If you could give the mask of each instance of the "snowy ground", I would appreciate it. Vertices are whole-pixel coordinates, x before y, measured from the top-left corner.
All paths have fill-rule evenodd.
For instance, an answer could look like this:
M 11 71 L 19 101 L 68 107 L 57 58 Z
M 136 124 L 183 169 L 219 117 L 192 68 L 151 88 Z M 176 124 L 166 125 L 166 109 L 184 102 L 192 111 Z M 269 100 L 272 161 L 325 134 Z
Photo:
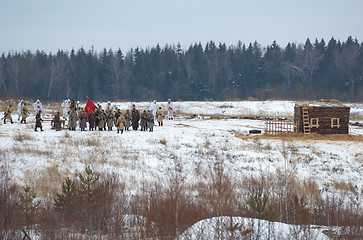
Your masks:
M 120 175 L 130 193 L 137 191 L 142 183 L 163 182 L 170 178 L 170 173 L 175 167 L 176 158 L 182 165 L 182 170 L 185 174 L 186 184 L 193 186 L 204 180 L 204 175 L 208 173 L 216 161 L 223 161 L 226 171 L 232 176 L 254 176 L 275 172 L 282 169 L 292 170 L 302 180 L 312 180 L 317 183 L 322 194 L 334 194 L 338 191 L 346 195 L 347 201 L 353 201 L 363 209 L 363 141 L 286 140 L 278 139 L 261 139 L 257 140 L 236 138 L 236 134 L 245 133 L 252 129 L 264 130 L 264 120 L 241 119 L 247 117 L 292 118 L 295 101 L 237 101 L 235 102 L 173 102 L 176 111 L 174 120 L 164 120 L 164 127 L 155 126 L 154 132 L 128 131 L 118 135 L 115 129 L 111 132 L 53 131 L 49 120 L 54 112 L 54 105 L 45 105 L 44 132 L 34 132 L 34 115 L 28 116 L 28 124 L 24 125 L 17 122 L 17 117 L 13 113 L 14 124 L 0 124 L 0 160 L 7 168 L 13 181 L 20 185 L 27 184 L 34 187 L 36 191 L 41 193 L 41 197 L 48 197 L 45 192 L 54 193 L 58 190 L 61 183 L 67 176 L 75 176 L 89 165 L 98 172 L 116 173 Z M 354 117 L 351 121 L 363 122 L 363 104 L 348 104 Z M 350 126 L 351 135 L 363 135 L 363 128 L 358 126 Z M 335 184 L 343 182 L 353 187 L 348 191 L 334 188 Z M 140 110 L 147 109 L 150 102 L 135 103 Z M 116 103 L 119 108 L 124 109 L 130 106 L 130 102 Z M 167 103 L 163 102 L 161 106 L 165 107 Z

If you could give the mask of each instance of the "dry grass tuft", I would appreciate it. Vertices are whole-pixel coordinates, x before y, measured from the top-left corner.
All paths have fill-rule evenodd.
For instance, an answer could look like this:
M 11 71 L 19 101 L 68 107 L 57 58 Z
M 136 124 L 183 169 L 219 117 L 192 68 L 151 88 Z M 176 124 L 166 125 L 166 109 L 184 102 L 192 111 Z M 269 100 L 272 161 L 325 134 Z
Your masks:
M 22 141 L 29 140 L 27 141 L 33 140 L 33 137 L 30 135 L 28 134 L 30 133 L 18 131 L 16 135 L 14 136 L 14 140 L 20 142 L 24 142 Z
M 349 192 L 356 193 L 356 187 L 350 182 L 338 181 L 334 181 L 333 183 L 333 187 L 338 190 L 341 190 L 345 192 Z

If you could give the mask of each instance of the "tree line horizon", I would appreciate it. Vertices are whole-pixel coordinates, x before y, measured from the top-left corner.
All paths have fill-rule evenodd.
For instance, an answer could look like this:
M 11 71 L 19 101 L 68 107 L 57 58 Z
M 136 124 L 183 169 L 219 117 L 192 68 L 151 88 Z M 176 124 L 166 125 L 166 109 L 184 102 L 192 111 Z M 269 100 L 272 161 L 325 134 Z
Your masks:
M 363 44 L 349 36 L 346 41 L 337 40 L 333 37 L 326 43 L 324 39 L 311 42 L 308 37 L 304 44 L 289 43 L 284 47 L 279 46 L 275 41 L 270 45 L 263 47 L 256 41 L 247 45 L 240 41 L 235 45 L 228 46 L 224 43 L 207 42 L 204 46 L 199 42 L 190 45 L 188 49 L 182 49 L 180 44 L 174 45 L 166 44 L 163 48 L 158 44 L 153 47 L 131 49 L 124 54 L 120 48 L 116 51 L 104 48 L 99 54 L 93 49 L 86 50 L 82 47 L 77 50 L 66 51 L 60 50 L 55 54 L 42 51 L 3 52 L 0 59 L 0 98 L 33 98 L 49 101 L 59 101 L 65 99 L 83 100 L 87 96 L 96 101 L 142 101 L 156 99 L 161 102 L 168 99 L 189 101 L 212 100 L 241 100 L 250 99 L 265 100 L 269 99 L 302 100 L 334 99 L 353 102 L 363 101 Z

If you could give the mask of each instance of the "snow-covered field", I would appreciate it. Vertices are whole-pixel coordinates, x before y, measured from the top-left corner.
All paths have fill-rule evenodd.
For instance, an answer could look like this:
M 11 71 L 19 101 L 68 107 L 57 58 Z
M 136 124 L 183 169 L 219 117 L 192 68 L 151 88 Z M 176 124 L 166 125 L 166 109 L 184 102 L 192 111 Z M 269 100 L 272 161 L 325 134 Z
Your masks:
M 15 112 L 13 116 L 14 124 L 0 124 L 0 144 L 1 164 L 5 166 L 10 174 L 11 180 L 22 186 L 29 185 L 33 187 L 41 198 L 47 198 L 59 190 L 60 184 L 68 176 L 74 177 L 88 166 L 101 173 L 117 173 L 126 184 L 126 190 L 133 194 L 145 183 L 150 184 L 168 182 L 176 164 L 180 162 L 186 186 L 194 186 L 206 180 L 208 174 L 216 162 L 223 162 L 225 170 L 234 181 L 238 181 L 239 176 L 256 176 L 272 174 L 282 170 L 292 172 L 302 181 L 312 181 L 316 183 L 323 197 L 338 194 L 344 195 L 346 204 L 354 203 L 363 211 L 363 141 L 343 141 L 267 139 L 237 138 L 236 134 L 247 134 L 249 130 L 256 129 L 264 130 L 264 120 L 258 120 L 258 117 L 281 118 L 292 118 L 295 101 L 237 101 L 235 102 L 174 102 L 175 112 L 175 120 L 164 120 L 164 127 L 155 126 L 154 132 L 128 131 L 118 135 L 116 130 L 100 132 L 79 131 L 71 132 L 65 130 L 57 132 L 51 129 L 49 120 L 55 112 L 55 105 L 44 105 L 44 132 L 34 132 L 34 114 L 28 117 L 28 125 L 18 123 Z M 363 122 L 363 104 L 346 104 L 351 107 L 352 121 Z M 363 128 L 358 126 L 350 126 L 350 135 L 363 135 Z M 135 104 L 140 110 L 148 109 L 150 102 L 140 102 Z M 115 103 L 122 111 L 130 106 L 130 102 Z M 350 188 L 336 188 L 342 184 Z M 162 101 L 161 106 L 165 107 L 166 103 Z M 249 116 L 252 119 L 242 119 Z

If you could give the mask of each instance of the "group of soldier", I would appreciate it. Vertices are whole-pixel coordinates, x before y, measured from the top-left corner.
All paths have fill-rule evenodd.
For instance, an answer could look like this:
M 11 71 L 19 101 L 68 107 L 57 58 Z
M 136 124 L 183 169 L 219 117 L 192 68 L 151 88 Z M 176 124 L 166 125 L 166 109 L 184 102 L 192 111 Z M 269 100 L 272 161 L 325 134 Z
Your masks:
M 157 104 L 155 99 L 151 104 L 149 110 L 144 110 L 141 112 L 136 108 L 135 104 L 132 104 L 131 108 L 123 112 L 115 106 L 111 106 L 111 102 L 108 102 L 106 109 L 102 109 L 101 103 L 97 104 L 96 108 L 87 114 L 84 108 L 80 108 L 80 102 L 68 99 L 62 103 L 63 113 L 63 121 L 61 118 L 59 110 L 52 119 L 52 127 L 57 131 L 61 130 L 61 123 L 68 120 L 68 129 L 71 131 L 75 131 L 78 126 L 81 131 L 85 131 L 88 123 L 88 130 L 91 131 L 97 130 L 102 131 L 112 131 L 115 126 L 119 134 L 131 128 L 136 131 L 140 127 L 142 131 L 148 131 L 152 132 L 154 127 L 154 122 L 157 121 L 159 126 L 163 126 L 163 122 L 164 114 L 162 108 Z M 42 124 L 43 120 L 41 116 L 42 110 L 42 105 L 39 99 L 33 104 L 36 117 L 35 118 L 35 132 L 39 127 L 42 132 L 43 128 Z M 20 123 L 26 124 L 26 119 L 30 113 L 25 102 L 21 100 L 18 105 L 18 121 L 21 119 Z M 11 104 L 5 108 L 4 118 L 4 124 L 6 124 L 6 119 L 13 123 L 11 112 Z M 169 120 L 173 120 L 173 104 L 169 98 L 168 100 L 167 107 Z
M 17 114 L 18 112 L 18 122 L 19 120 L 21 124 L 26 124 L 26 120 L 30 113 L 27 107 L 27 103 L 23 100 L 21 100 L 18 105 Z M 35 129 L 36 131 L 38 126 L 42 131 L 42 126 L 41 121 L 42 123 L 41 115 L 42 105 L 40 101 L 41 100 L 38 100 L 33 104 L 36 115 L 36 124 Z M 12 125 L 14 123 L 12 119 L 11 112 L 12 104 L 5 106 L 4 116 L 2 119 L 4 120 L 4 124 L 6 124 L 6 120 L 9 120 Z
M 71 131 L 75 131 L 78 126 L 81 131 L 85 131 L 88 123 L 88 130 L 91 131 L 97 130 L 102 131 L 112 131 L 115 126 L 118 134 L 131 129 L 136 130 L 140 127 L 142 131 L 147 131 L 152 132 L 153 130 L 155 121 L 157 121 L 159 126 L 163 126 L 163 111 L 161 107 L 159 107 L 155 99 L 148 110 L 144 110 L 141 112 L 136 108 L 135 104 L 132 104 L 131 108 L 123 112 L 117 106 L 111 106 L 111 102 L 108 102 L 106 109 L 103 109 L 100 103 L 97 103 L 96 108 L 87 114 L 85 110 L 79 106 L 79 101 L 75 102 L 74 100 L 66 100 L 62 103 L 63 113 L 63 118 L 68 121 L 68 129 Z M 60 131 L 60 122 L 61 124 L 60 112 L 57 112 L 53 119 L 54 128 Z M 173 118 L 173 106 L 170 98 L 167 103 L 168 107 L 168 117 L 171 121 Z

